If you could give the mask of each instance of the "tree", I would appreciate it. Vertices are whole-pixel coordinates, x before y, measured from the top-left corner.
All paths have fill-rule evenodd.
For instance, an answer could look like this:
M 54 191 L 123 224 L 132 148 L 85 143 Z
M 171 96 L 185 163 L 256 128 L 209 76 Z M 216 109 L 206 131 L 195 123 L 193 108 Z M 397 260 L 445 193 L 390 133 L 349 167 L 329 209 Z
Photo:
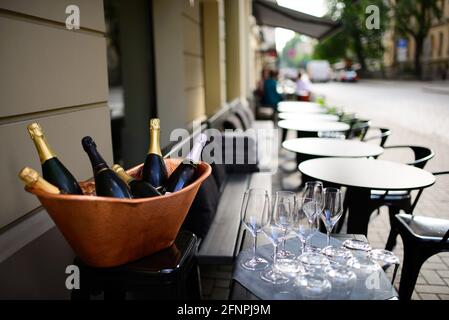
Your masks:
M 286 67 L 295 68 L 303 68 L 306 64 L 311 58 L 309 54 L 302 52 L 300 47 L 301 43 L 306 43 L 311 40 L 305 39 L 304 40 L 304 36 L 295 33 L 294 37 L 287 42 L 284 47 L 281 54 L 281 62 L 282 66 Z
M 328 50 L 327 54 L 331 57 L 329 60 L 334 60 L 340 55 L 339 59 L 354 56 L 358 61 L 363 72 L 368 70 L 367 59 L 381 60 L 384 52 L 384 48 L 382 42 L 383 31 L 386 30 L 389 20 L 389 9 L 384 0 L 329 0 L 329 17 L 334 20 L 339 20 L 342 24 L 342 29 L 339 35 L 335 35 L 319 44 L 316 49 L 316 55 L 325 56 Z M 379 9 L 379 28 L 372 29 L 366 28 L 366 22 L 368 15 L 366 12 L 366 8 L 373 5 Z
M 394 13 L 396 21 L 396 27 L 399 33 L 403 35 L 409 35 L 414 39 L 415 43 L 414 68 L 415 74 L 419 79 L 422 75 L 421 58 L 423 50 L 424 42 L 432 25 L 433 16 L 440 19 L 442 14 L 442 9 L 438 4 L 441 0 L 396 0 L 394 8 Z
M 331 64 L 335 63 L 349 55 L 348 51 L 349 45 L 349 38 L 344 32 L 340 32 L 330 37 L 325 39 L 316 45 L 314 49 L 313 58 L 320 60 L 328 60 Z

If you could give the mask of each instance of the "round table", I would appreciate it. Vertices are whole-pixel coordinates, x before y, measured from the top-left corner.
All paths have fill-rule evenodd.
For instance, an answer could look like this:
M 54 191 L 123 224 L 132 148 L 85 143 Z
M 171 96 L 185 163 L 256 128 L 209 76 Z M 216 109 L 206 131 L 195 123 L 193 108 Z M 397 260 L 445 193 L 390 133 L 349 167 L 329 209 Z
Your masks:
M 356 158 L 319 158 L 302 162 L 298 167 L 300 172 L 313 179 L 319 180 L 334 185 L 347 187 L 348 214 L 347 233 L 363 234 L 367 234 L 369 218 L 374 208 L 369 205 L 370 202 L 371 190 L 377 190 L 394 191 L 403 190 L 407 191 L 416 190 L 422 190 L 434 184 L 435 178 L 432 174 L 426 171 L 412 166 L 390 161 Z
M 336 115 L 329 114 L 315 113 L 297 113 L 287 112 L 283 112 L 278 114 L 278 118 L 280 119 L 293 120 L 311 120 L 332 121 L 339 121 L 339 117 Z
M 315 102 L 299 101 L 280 101 L 278 104 L 278 106 L 285 106 L 304 107 L 315 107 L 322 108 L 321 105 Z
M 277 107 L 277 111 L 279 112 L 283 112 L 304 113 L 326 113 L 327 111 L 319 105 L 307 103 L 304 105 L 288 104 L 284 104 L 280 102 Z M 300 102 L 295 102 L 298 103 Z
M 339 132 L 346 131 L 350 129 L 349 125 L 345 123 L 332 121 L 308 120 L 280 120 L 277 125 L 281 128 L 289 130 L 294 130 L 300 132 L 316 133 L 321 132 L 327 132 L 331 131 L 333 132 L 337 131 Z
M 297 139 L 293 139 L 287 140 L 282 143 L 282 147 L 290 151 L 300 154 L 315 157 L 344 157 L 353 158 L 374 157 L 383 153 L 383 148 L 377 145 L 354 140 L 327 139 L 325 138 L 299 138 Z

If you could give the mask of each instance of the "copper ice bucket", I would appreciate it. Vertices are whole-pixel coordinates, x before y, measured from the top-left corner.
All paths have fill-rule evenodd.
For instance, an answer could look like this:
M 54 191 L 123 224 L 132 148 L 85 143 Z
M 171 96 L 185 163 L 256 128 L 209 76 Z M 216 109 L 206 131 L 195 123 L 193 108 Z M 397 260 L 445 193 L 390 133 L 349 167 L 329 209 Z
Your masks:
M 36 195 L 59 229 L 80 259 L 86 264 L 96 267 L 114 267 L 141 258 L 166 248 L 172 245 L 199 189 L 201 184 L 211 174 L 211 167 L 207 163 L 199 162 L 197 176 L 195 181 L 180 191 L 162 196 L 140 199 L 121 199 L 106 197 L 102 197 L 71 195 L 59 195 L 51 194 L 30 188 L 26 190 Z M 87 181 L 79 183 L 85 193 L 92 196 L 95 182 Z M 181 161 L 180 159 L 165 159 L 169 175 L 176 168 Z M 133 176 L 140 178 L 143 164 L 126 171 Z

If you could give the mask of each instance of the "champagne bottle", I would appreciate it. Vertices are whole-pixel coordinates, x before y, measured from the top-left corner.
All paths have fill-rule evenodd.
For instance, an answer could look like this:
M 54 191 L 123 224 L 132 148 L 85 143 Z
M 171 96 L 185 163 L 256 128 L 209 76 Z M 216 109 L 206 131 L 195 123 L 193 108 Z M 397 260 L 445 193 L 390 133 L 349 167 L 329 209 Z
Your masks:
M 56 155 L 47 142 L 41 126 L 37 123 L 31 123 L 27 128 L 30 135 L 36 147 L 40 160 L 42 168 L 43 178 L 60 189 L 63 192 L 69 194 L 83 194 L 83 193 L 78 183 L 74 177 L 56 156 Z
M 160 120 L 156 118 L 150 120 L 150 143 L 149 150 L 147 155 L 142 172 L 142 179 L 150 184 L 154 187 L 160 192 L 163 193 L 163 189 L 168 177 L 167 171 L 164 160 L 163 161 L 160 145 Z
M 34 169 L 28 167 L 24 167 L 19 173 L 19 177 L 25 184 L 28 187 L 40 190 L 48 193 L 55 194 L 59 194 L 61 193 L 59 189 L 55 186 L 51 184 L 41 177 Z
M 194 179 L 196 175 L 197 168 L 197 164 L 201 157 L 201 153 L 203 148 L 207 141 L 207 136 L 204 134 L 200 134 L 196 140 L 191 151 L 183 161 L 174 171 L 170 176 L 167 182 L 166 187 L 166 192 L 175 192 L 180 190 L 190 184 Z
M 152 197 L 161 195 L 152 185 L 147 182 L 143 180 L 138 180 L 127 174 L 123 168 L 117 164 L 112 165 L 112 169 L 121 179 L 127 183 L 130 188 L 132 194 L 134 198 L 141 198 Z
M 90 160 L 92 167 L 95 181 L 96 195 L 99 196 L 121 198 L 133 198 L 126 183 L 119 178 L 114 171 L 111 170 L 105 161 L 97 150 L 96 144 L 90 136 L 87 136 L 82 139 L 82 145 Z

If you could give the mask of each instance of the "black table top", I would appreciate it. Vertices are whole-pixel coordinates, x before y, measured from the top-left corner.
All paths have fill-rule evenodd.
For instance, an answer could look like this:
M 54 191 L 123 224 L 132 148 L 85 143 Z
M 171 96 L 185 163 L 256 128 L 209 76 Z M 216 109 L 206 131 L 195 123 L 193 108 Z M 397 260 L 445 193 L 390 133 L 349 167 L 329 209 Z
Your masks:
M 343 186 L 361 188 L 373 190 L 414 190 L 428 187 L 434 184 L 435 178 L 432 174 L 426 171 L 412 166 L 390 161 L 378 160 L 359 158 L 319 158 L 302 162 L 298 167 L 300 172 L 314 179 L 332 183 Z
M 348 124 L 341 122 L 330 121 L 310 120 L 281 120 L 277 123 L 280 128 L 299 131 L 306 132 L 323 132 L 336 131 L 340 132 L 349 130 L 351 128 Z
M 297 139 L 293 139 L 287 140 L 282 143 L 282 147 L 290 151 L 302 154 L 320 157 L 347 157 L 351 158 L 377 156 L 383 153 L 383 148 L 377 145 L 354 140 L 327 139 L 325 138 L 299 138 Z

